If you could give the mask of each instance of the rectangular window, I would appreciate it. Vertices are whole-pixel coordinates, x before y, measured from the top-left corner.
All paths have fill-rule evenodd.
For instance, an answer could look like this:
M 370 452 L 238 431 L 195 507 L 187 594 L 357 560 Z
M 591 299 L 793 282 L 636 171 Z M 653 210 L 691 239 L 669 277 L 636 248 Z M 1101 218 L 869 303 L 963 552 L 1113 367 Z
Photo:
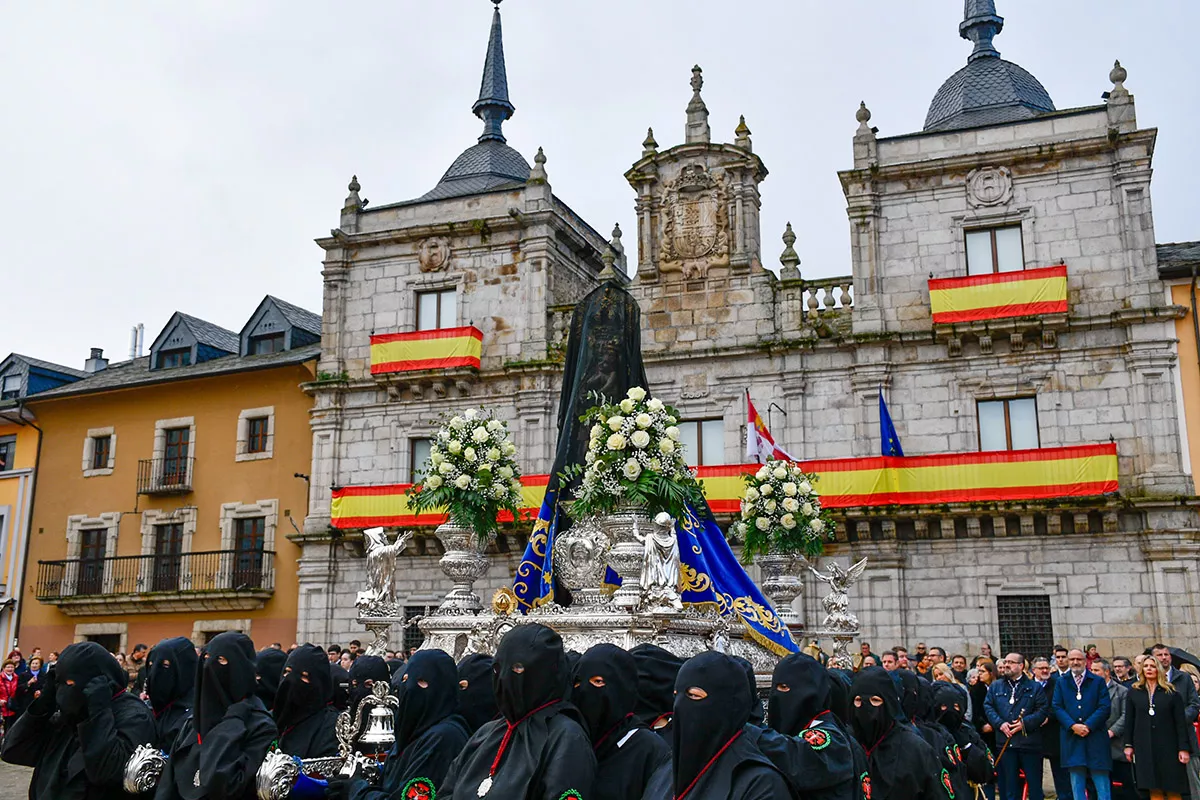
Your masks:
M 111 451 L 112 437 L 107 435 L 94 437 L 92 441 L 93 446 L 93 450 L 90 468 L 94 470 L 108 469 Z
M 159 368 L 172 368 L 176 367 L 187 366 L 191 364 L 191 348 L 183 348 L 179 349 L 159 351 Z
M 247 453 L 263 453 L 267 451 L 269 421 L 269 417 L 255 417 L 247 420 Z
M 103 577 L 107 535 L 108 531 L 104 528 L 93 528 L 80 530 L 81 539 L 79 571 L 77 595 L 94 595 L 101 594 L 103 590 Z
M 996 598 L 1000 653 L 1005 654 L 1015 652 L 1024 655 L 1027 661 L 1038 655 L 1049 655 L 1054 645 L 1052 618 L 1049 595 L 1001 595 Z
M 108 652 L 114 654 L 118 653 L 121 649 L 121 634 L 88 634 L 84 636 L 84 641 L 93 642 L 99 644 Z
M 183 532 L 182 523 L 154 525 L 155 537 L 153 591 L 179 591 L 182 562 Z
M 16 436 L 5 436 L 0 438 L 0 472 L 15 469 L 15 458 Z
M 415 482 L 418 475 L 422 473 L 429 457 L 433 440 L 429 438 L 412 438 L 410 442 L 409 480 Z
M 284 351 L 285 347 L 285 332 L 279 332 L 270 334 L 252 337 L 249 343 L 249 354 L 254 355 L 275 353 Z
M 456 327 L 457 323 L 457 311 L 456 307 L 457 289 L 452 289 L 417 293 L 417 331 L 444 329 Z
M 190 428 L 172 428 L 165 430 L 165 447 L 163 452 L 162 475 L 161 484 L 166 486 L 186 485 L 188 477 L 188 464 L 190 441 Z
M 724 442 L 724 419 L 711 419 L 709 420 L 686 421 L 679 424 L 681 438 L 687 463 L 692 466 L 709 465 L 721 465 L 726 464 Z
M 416 624 L 412 624 L 412 620 L 429 612 L 429 607 L 417 606 L 404 606 L 404 615 L 406 623 L 403 636 L 403 644 L 405 657 L 414 652 L 423 644 L 425 636 Z
M 0 382 L 0 400 L 17 399 L 20 395 L 22 380 L 21 375 L 6 375 Z
M 265 517 L 246 517 L 234 519 L 235 550 L 232 588 L 237 589 L 260 588 L 262 584 L 262 578 L 265 540 Z
M 1020 271 L 1024 269 L 1023 247 L 1020 226 L 996 228 L 970 231 L 966 233 L 966 246 L 968 275 L 983 275 L 1004 272 Z
M 977 402 L 980 451 L 993 451 L 1035 449 L 1040 447 L 1040 438 L 1037 421 L 1036 399 L 1032 397 Z

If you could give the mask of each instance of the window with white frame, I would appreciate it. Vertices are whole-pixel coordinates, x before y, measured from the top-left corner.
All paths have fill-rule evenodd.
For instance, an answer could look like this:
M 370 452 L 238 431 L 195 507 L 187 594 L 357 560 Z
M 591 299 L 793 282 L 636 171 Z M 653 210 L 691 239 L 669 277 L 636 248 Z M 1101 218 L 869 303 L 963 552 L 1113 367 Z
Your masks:
M 115 467 L 116 436 L 114 427 L 88 429 L 85 439 L 83 451 L 82 466 L 84 477 L 89 477 L 111 475 Z
M 1032 397 L 1013 398 L 977 401 L 980 451 L 993 451 L 1035 449 L 1040 447 L 1040 437 L 1038 429 L 1036 399 Z
M 429 458 L 433 442 L 432 438 L 412 438 L 408 441 L 410 446 L 409 471 L 409 480 L 414 483 L 424 468 Z
M 238 416 L 235 460 L 241 462 L 268 459 L 273 457 L 275 418 L 274 406 L 242 410 Z
M 190 485 L 192 474 L 193 456 L 196 446 L 196 429 L 194 417 L 183 417 L 156 421 L 153 457 L 156 465 L 155 481 L 162 486 L 180 485 Z
M 62 591 L 63 596 L 111 594 L 114 590 L 112 568 L 112 558 L 117 552 L 118 537 L 121 512 L 110 512 L 94 517 L 79 514 L 67 518 L 67 564 Z
M 0 436 L 0 472 L 7 471 L 15 469 L 16 436 L 12 435 L 9 436 Z
M 197 524 L 197 508 L 185 507 L 169 511 L 148 508 L 142 513 L 141 526 L 141 583 L 143 587 L 153 587 L 153 591 L 181 591 L 211 589 L 217 587 L 205 584 L 204 565 L 193 565 L 191 554 Z
M 274 543 L 278 518 L 278 500 L 258 500 L 253 504 L 227 503 L 222 505 L 220 514 L 221 542 L 221 571 L 225 587 L 236 590 L 273 588 L 274 554 Z
M 985 275 L 1004 272 L 1022 271 L 1024 267 L 1024 259 L 1021 227 L 1016 225 L 965 231 L 965 238 L 968 275 Z
M 12 375 L 5 375 L 0 381 L 0 400 L 16 399 L 20 396 L 22 385 L 22 377 L 19 373 Z
M 422 291 L 416 293 L 416 330 L 422 331 L 457 327 L 457 292 L 455 288 L 430 291 Z
M 686 462 L 693 466 L 725 464 L 724 427 L 723 418 L 683 421 L 679 426 Z

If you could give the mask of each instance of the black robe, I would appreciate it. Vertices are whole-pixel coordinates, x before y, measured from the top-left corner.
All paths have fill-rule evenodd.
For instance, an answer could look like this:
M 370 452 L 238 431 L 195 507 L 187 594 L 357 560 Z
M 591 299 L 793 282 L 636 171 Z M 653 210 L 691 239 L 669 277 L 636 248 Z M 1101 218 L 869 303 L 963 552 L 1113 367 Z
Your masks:
M 954 758 L 960 763 L 960 771 L 969 783 L 977 785 L 991 784 L 996 779 L 992 754 L 977 730 L 965 719 L 961 689 L 941 682 L 933 687 L 933 712 L 941 726 L 951 735 L 955 744 Z
M 55 668 L 56 677 L 43 679 L 42 694 L 7 732 L 0 755 L 5 762 L 34 768 L 29 790 L 30 800 L 128 800 L 122 786 L 125 765 L 136 746 L 153 741 L 154 725 L 150 709 L 125 690 L 128 676 L 111 655 L 96 643 L 86 642 L 66 647 Z M 76 687 L 86 698 L 80 711 L 70 715 L 56 708 L 61 699 L 56 681 L 70 678 Z M 107 686 L 99 685 L 107 678 Z
M 457 675 L 460 686 L 457 703 L 458 712 L 467 723 L 469 735 L 473 735 L 483 725 L 497 718 L 498 714 L 492 682 L 493 657 L 483 654 L 474 654 L 464 658 L 457 666 Z
M 741 734 L 728 748 L 714 767 L 701 776 L 686 795 L 684 800 L 784 800 L 800 798 L 805 796 L 794 793 L 789 783 L 772 763 L 754 747 L 747 735 Z M 672 783 L 672 764 L 666 764 L 655 772 L 641 797 L 645 800 L 674 800 L 675 796 Z
M 198 659 L 194 645 L 189 639 L 181 636 L 162 640 L 150 650 L 146 666 L 146 690 L 155 719 L 156 737 L 155 744 L 160 750 L 169 751 L 187 719 L 191 716 Z
M 192 710 L 188 705 L 173 703 L 160 711 L 153 711 L 155 728 L 155 745 L 159 750 L 169 753 L 172 746 L 182 730 L 185 723 L 191 718 Z
M 874 800 L 947 800 L 950 790 L 942 783 L 940 764 L 933 750 L 911 725 L 904 723 L 899 693 L 890 675 L 881 668 L 874 667 L 859 671 L 851 687 L 851 716 L 856 736 L 867 752 L 870 786 L 869 796 Z M 883 706 L 877 708 L 869 701 L 874 695 L 883 698 Z M 852 704 L 855 698 L 861 698 L 860 706 Z
M 597 766 L 595 783 L 592 794 L 587 797 L 597 800 L 623 800 L 640 797 L 658 769 L 671 764 L 671 749 L 663 738 L 631 719 L 616 728 L 596 751 Z
M 306 759 L 338 755 L 338 742 L 335 728 L 338 712 L 330 705 L 333 694 L 333 682 L 326 655 L 320 648 L 306 643 L 286 656 L 275 693 L 275 706 L 272 713 L 279 733 L 278 749 L 286 754 Z
M 900 675 L 902 690 L 901 704 L 905 716 L 914 726 L 919 734 L 934 751 L 940 766 L 939 780 L 951 798 L 962 798 L 970 796 L 970 788 L 956 755 L 956 741 L 941 725 L 929 721 L 933 705 L 933 694 L 931 682 L 922 679 L 907 670 L 898 670 L 896 674 Z
M 1178 761 L 1179 751 L 1194 751 L 1192 730 L 1185 720 L 1185 698 L 1178 692 L 1157 688 L 1154 694 L 1155 715 L 1149 716 L 1149 696 L 1145 687 L 1130 689 L 1126 697 L 1124 745 L 1134 747 L 1133 769 L 1136 786 L 1141 791 L 1157 790 L 1186 795 L 1190 792 L 1186 767 Z
M 273 648 L 267 648 L 257 654 L 255 668 L 257 684 L 255 692 L 269 712 L 273 709 L 275 698 L 282 677 L 282 673 L 289 655 L 281 650 Z M 323 653 L 323 660 L 327 660 Z

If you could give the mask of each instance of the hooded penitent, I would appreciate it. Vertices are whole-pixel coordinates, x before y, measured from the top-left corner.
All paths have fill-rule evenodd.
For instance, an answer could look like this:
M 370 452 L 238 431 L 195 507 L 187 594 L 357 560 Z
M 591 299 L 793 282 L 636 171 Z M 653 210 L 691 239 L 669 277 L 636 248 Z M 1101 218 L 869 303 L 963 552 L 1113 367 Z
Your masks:
M 371 693 L 375 682 L 388 683 L 392 676 L 385 660 L 378 656 L 360 655 L 353 663 L 349 671 L 350 681 L 349 706 L 353 714 L 362 700 Z
M 932 688 L 932 715 L 955 739 L 955 757 L 960 762 L 962 775 L 970 782 L 981 785 L 989 783 L 994 779 L 994 765 L 986 744 L 972 724 L 965 719 L 964 709 L 966 700 L 961 688 L 948 683 L 936 682 Z
M 492 682 L 497 704 L 503 718 L 484 725 L 476 732 L 447 775 L 445 793 L 466 798 L 487 796 L 504 800 L 557 800 L 574 792 L 591 798 L 596 766 L 592 746 L 577 710 L 563 700 L 569 679 L 561 637 L 551 629 L 537 624 L 521 624 L 506 633 L 494 657 Z
M 333 683 L 333 691 L 332 704 L 339 711 L 347 710 L 349 706 L 351 679 L 348 671 L 336 663 L 330 663 L 329 668 Z
M 197 673 L 194 715 L 197 730 L 202 738 L 221 720 L 230 706 L 252 695 L 256 689 L 255 654 L 252 641 L 244 634 L 228 632 L 214 637 L 205 648 Z
M 256 694 L 268 710 L 273 709 L 282 674 L 288 655 L 281 650 L 273 648 L 267 648 L 257 654 L 255 667 L 257 682 Z
M 395 731 L 395 744 L 397 753 L 403 753 L 407 747 L 431 727 L 456 713 L 458 701 L 458 672 L 452 658 L 441 649 L 417 652 L 409 660 L 402 679 L 404 686 L 396 716 L 398 721 Z
M 762 699 L 759 697 L 756 676 L 753 665 L 746 659 L 739 656 L 731 656 L 740 665 L 746 674 L 751 698 L 747 716 L 747 723 L 753 725 L 762 725 L 765 715 Z
M 194 698 L 194 688 L 197 672 L 198 657 L 193 643 L 184 636 L 162 640 L 151 649 L 147 661 L 146 690 L 154 713 L 157 737 L 156 746 L 163 750 L 169 750 L 184 722 L 190 716 Z
M 831 696 L 832 686 L 819 662 L 806 654 L 792 654 L 779 661 L 774 671 L 768 705 L 768 724 L 774 730 L 789 736 L 796 736 L 816 718 L 831 709 Z
M 458 699 L 458 712 L 465 720 L 469 730 L 472 734 L 485 724 L 497 717 L 498 713 L 492 680 L 493 670 L 493 657 L 485 654 L 474 654 L 464 658 L 457 666 L 457 673 L 459 686 Z
M 872 667 L 858 672 L 851 687 L 851 721 L 854 733 L 859 742 L 869 751 L 891 730 L 898 720 L 903 718 L 903 712 L 896 686 L 888 672 L 878 667 Z M 881 698 L 881 703 L 871 698 Z
M 656 726 L 655 722 L 673 713 L 675 680 L 685 660 L 654 644 L 643 644 L 629 650 L 637 665 L 638 675 L 637 681 L 638 699 L 634 714 L 640 722 L 653 729 L 666 726 Z
M 943 783 L 942 769 L 933 748 L 909 725 L 904 723 L 900 697 L 890 674 L 878 666 L 859 671 L 851 687 L 851 718 L 855 735 L 868 754 L 870 795 L 874 800 L 945 800 L 947 793 Z
M 673 720 L 674 790 L 676 800 L 706 798 L 791 797 L 791 791 L 779 772 L 744 736 L 748 708 L 752 705 L 745 669 L 730 657 L 711 650 L 693 658 L 683 665 L 677 677 Z
M 336 713 L 330 705 L 333 691 L 332 678 L 325 653 L 317 646 L 306 643 L 287 655 L 275 699 L 273 713 L 279 733 L 279 750 L 302 759 L 335 755 L 339 749 L 335 731 Z
M 84 691 L 94 679 L 102 677 L 108 679 L 112 697 L 125 691 L 128 683 L 128 674 L 102 646 L 91 641 L 70 646 L 63 651 L 56 665 L 56 701 L 58 709 L 64 720 L 72 722 L 80 722 L 87 718 L 87 698 Z
M 670 750 L 664 741 L 637 723 L 633 713 L 637 700 L 637 664 L 630 653 L 612 644 L 598 644 L 584 653 L 575 666 L 571 700 L 583 716 L 590 734 L 598 763 L 597 780 L 592 797 L 596 800 L 621 800 L 632 797 L 641 797 L 654 771 L 670 761 Z

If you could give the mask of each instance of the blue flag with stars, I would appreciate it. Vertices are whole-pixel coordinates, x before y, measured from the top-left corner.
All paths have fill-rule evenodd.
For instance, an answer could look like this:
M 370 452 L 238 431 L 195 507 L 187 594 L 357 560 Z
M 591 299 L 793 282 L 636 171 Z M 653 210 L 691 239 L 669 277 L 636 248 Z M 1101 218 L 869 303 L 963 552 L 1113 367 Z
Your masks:
M 881 389 L 879 395 L 879 406 L 881 433 L 881 451 L 883 456 L 904 456 L 899 437 L 894 425 Z

